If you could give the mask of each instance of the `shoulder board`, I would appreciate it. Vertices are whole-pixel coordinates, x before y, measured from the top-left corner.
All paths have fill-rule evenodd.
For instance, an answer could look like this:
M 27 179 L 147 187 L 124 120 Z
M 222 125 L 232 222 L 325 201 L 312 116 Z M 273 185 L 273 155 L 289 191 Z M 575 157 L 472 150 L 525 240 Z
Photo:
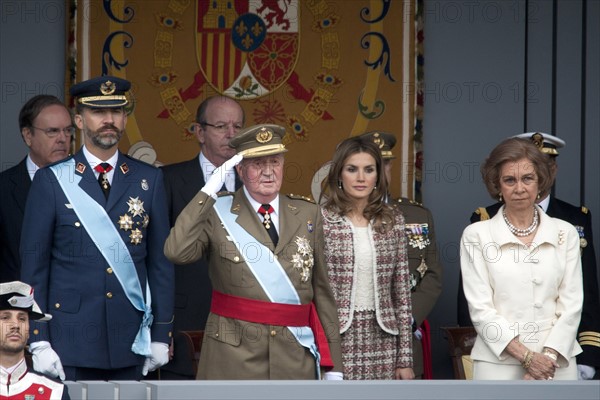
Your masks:
M 479 215 L 480 216 L 480 220 L 489 220 L 490 218 L 490 217 L 485 207 L 480 207 L 475 210 L 475 214 Z
M 581 206 L 581 209 L 582 213 L 587 214 L 588 214 L 589 211 L 587 207 L 583 206 Z
M 225 191 L 221 191 L 217 193 L 217 196 L 220 197 L 229 196 L 233 196 L 234 194 L 234 192 Z
M 293 194 L 289 193 L 291 194 L 287 194 L 287 197 L 294 200 L 302 200 L 315 204 L 315 201 L 309 197 L 301 195 Z
M 411 199 L 400 197 L 397 201 L 398 204 L 408 204 L 417 206 L 422 207 L 424 207 L 423 204 Z

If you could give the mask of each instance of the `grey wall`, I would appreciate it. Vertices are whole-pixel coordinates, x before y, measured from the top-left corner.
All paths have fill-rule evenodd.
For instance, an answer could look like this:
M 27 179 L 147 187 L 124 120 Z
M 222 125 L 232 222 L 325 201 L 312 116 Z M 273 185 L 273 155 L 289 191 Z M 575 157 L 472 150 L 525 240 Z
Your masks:
M 64 101 L 65 49 L 65 0 L 29 1 L 20 1 L 1 0 L 0 5 L 0 170 L 4 170 L 18 163 L 27 153 L 27 148 L 23 142 L 18 127 L 18 113 L 23 104 L 31 97 L 38 94 L 52 94 Z
M 557 196 L 575 204 L 584 203 L 595 212 L 593 223 L 596 228 L 595 247 L 600 250 L 600 187 L 598 183 L 600 139 L 600 48 L 600 0 L 551 0 L 469 1 L 425 0 L 425 102 L 424 137 L 425 161 L 423 179 L 424 200 L 435 216 L 440 250 L 445 269 L 444 292 L 430 319 L 432 324 L 435 378 L 450 378 L 452 374 L 446 343 L 438 327 L 456 324 L 456 291 L 459 266 L 458 240 L 474 208 L 492 203 L 485 191 L 479 175 L 479 165 L 491 149 L 504 138 L 521 132 L 539 130 L 555 134 L 568 141 L 559 158 L 560 169 L 556 191 Z M 39 93 L 55 94 L 62 99 L 65 62 L 64 1 L 4 1 L 0 3 L 0 169 L 4 170 L 18 162 L 27 153 L 18 132 L 17 115 L 21 106 L 29 97 Z
M 568 142 L 558 158 L 559 170 L 556 187 L 556 196 L 574 204 L 584 204 L 592 210 L 596 235 L 594 239 L 595 248 L 599 250 L 600 228 L 599 161 L 600 103 L 599 64 L 600 50 L 600 1 L 553 0 L 505 1 L 479 1 L 465 2 L 425 0 L 425 84 L 424 149 L 425 163 L 423 177 L 424 201 L 434 214 L 441 253 L 445 268 L 443 295 L 431 317 L 433 328 L 434 375 L 438 378 L 450 377 L 451 367 L 447 362 L 447 344 L 439 330 L 439 326 L 450 326 L 456 323 L 456 295 L 459 266 L 458 242 L 472 212 L 479 206 L 493 204 L 481 181 L 479 166 L 492 148 L 504 138 L 520 133 L 536 130 L 555 134 Z

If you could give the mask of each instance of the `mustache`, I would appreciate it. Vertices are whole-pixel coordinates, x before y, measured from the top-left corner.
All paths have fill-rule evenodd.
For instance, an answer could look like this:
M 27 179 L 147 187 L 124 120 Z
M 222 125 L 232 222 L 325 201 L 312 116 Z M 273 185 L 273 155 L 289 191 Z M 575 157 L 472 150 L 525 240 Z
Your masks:
M 102 132 L 110 130 L 119 131 L 119 130 L 116 126 L 112 124 L 107 124 L 109 125 L 104 125 L 103 127 L 98 130 L 98 132 Z

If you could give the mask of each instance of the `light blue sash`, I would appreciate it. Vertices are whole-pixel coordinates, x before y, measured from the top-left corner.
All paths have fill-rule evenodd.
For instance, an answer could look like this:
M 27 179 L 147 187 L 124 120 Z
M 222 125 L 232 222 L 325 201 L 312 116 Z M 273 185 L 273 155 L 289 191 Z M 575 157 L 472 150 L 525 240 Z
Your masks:
M 145 303 L 136 269 L 128 249 L 121 236 L 107 214 L 104 208 L 86 193 L 79 185 L 82 177 L 74 173 L 75 169 L 75 160 L 71 158 L 63 163 L 51 166 L 50 168 L 56 176 L 58 181 L 73 209 L 100 252 L 111 267 L 131 304 L 138 310 L 144 312 L 142 322 L 131 349 L 134 353 L 147 357 L 151 355 L 150 343 L 151 343 L 150 327 L 153 321 L 150 290 L 147 282 L 146 287 L 147 303 Z M 114 247 L 116 242 L 120 249 L 115 254 Z
M 224 196 L 218 198 L 215 204 L 215 209 L 225 228 L 251 271 L 271 301 L 276 303 L 293 304 L 301 304 L 296 290 L 285 271 L 271 250 L 261 243 L 236 222 L 236 215 L 230 212 L 234 196 Z M 301 345 L 310 350 L 316 361 L 317 379 L 320 375 L 320 357 L 311 327 L 304 327 L 287 327 Z M 245 256 L 252 253 L 251 257 Z

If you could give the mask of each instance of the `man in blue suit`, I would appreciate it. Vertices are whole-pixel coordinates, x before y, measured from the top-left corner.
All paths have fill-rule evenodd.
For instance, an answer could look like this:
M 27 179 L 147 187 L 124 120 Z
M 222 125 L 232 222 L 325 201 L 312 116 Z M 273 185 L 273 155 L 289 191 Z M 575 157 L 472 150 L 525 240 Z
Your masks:
M 112 76 L 102 76 L 74 85 L 70 94 L 76 98 L 75 124 L 82 131 L 84 146 L 75 155 L 38 171 L 32 183 L 26 207 L 21 242 L 22 280 L 34 287 L 39 304 L 54 316 L 50 323 L 33 323 L 30 344 L 35 370 L 70 380 L 128 380 L 137 379 L 168 362 L 168 347 L 172 332 L 174 285 L 173 265 L 165 258 L 162 250 L 169 228 L 163 178 L 160 170 L 118 152 L 118 143 L 124 132 L 127 116 L 125 109 L 130 82 Z

